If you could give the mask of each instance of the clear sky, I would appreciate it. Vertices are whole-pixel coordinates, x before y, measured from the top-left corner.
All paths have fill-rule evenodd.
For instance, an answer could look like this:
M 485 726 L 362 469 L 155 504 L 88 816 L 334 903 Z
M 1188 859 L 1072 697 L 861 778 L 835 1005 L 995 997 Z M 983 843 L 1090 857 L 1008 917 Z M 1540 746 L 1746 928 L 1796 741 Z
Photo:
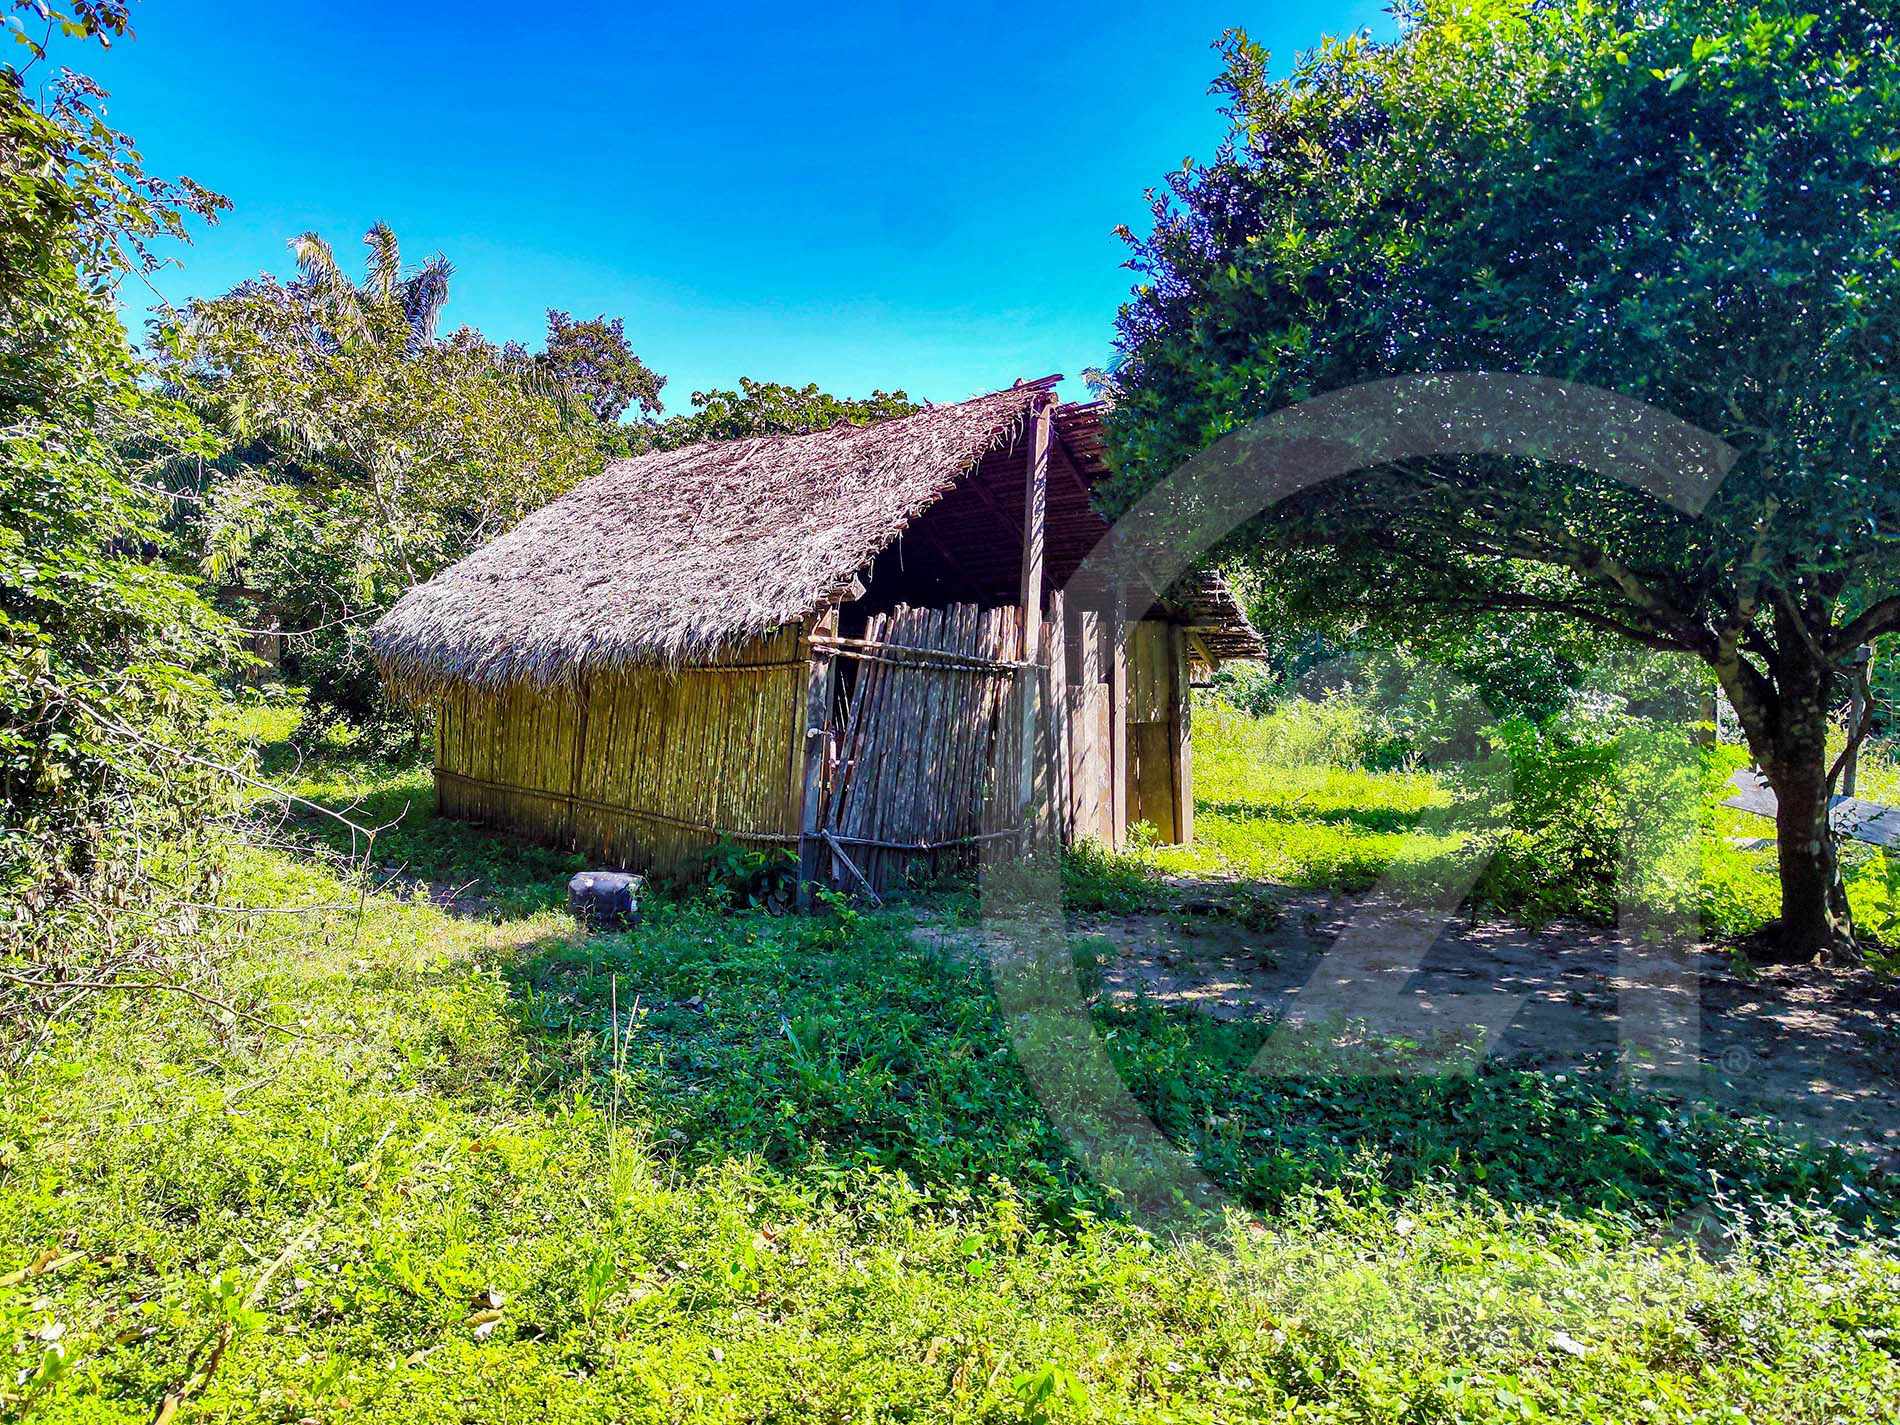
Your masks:
M 1143 191 L 1188 154 L 1210 154 L 1223 129 L 1207 85 L 1219 66 L 1211 42 L 1239 23 L 1272 51 L 1277 71 L 1324 33 L 1392 29 L 1377 0 L 1013 6 L 1009 5 L 643 7 L 631 4 L 256 3 L 252 0 L 142 0 L 133 13 L 138 37 L 106 54 L 60 55 L 111 89 L 110 120 L 136 138 L 153 172 L 189 175 L 232 198 L 236 208 L 157 280 L 171 300 L 220 292 L 249 275 L 289 271 L 288 238 L 315 228 L 353 269 L 368 225 L 388 221 L 413 262 L 440 249 L 457 268 L 445 321 L 539 347 L 548 306 L 621 316 L 637 353 L 668 379 L 668 410 L 685 408 L 690 391 L 751 376 L 862 394 L 877 385 L 943 401 L 1035 376 L 1107 363 L 1114 313 L 1131 280 L 1112 226 L 1144 220 Z

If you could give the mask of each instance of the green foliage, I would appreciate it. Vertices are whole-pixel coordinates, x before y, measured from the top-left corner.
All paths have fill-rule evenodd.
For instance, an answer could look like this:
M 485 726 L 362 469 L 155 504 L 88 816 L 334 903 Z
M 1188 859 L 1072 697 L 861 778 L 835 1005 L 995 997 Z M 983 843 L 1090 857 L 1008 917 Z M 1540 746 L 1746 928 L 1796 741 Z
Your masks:
M 1430 1183 L 1462 1183 L 1507 1203 L 1561 1203 L 1568 1213 L 1631 1212 L 1673 1219 L 1704 1212 L 1726 1222 L 1735 1215 L 1775 1217 L 1791 1203 L 1823 1206 L 1859 1223 L 1873 1188 L 1874 1225 L 1887 1228 L 1897 1207 L 1858 1159 L 1841 1150 L 1789 1151 L 1789 1141 L 1767 1120 L 1739 1121 L 1718 1112 L 1685 1108 L 1619 1082 L 1613 1068 L 1557 1075 L 1482 1062 L 1463 1074 L 1428 1073 L 1405 1067 L 1411 1048 L 1373 1041 L 1347 1049 L 1333 1048 L 1330 1032 L 1295 1031 L 1136 1003 L 1104 1014 L 1117 1070 L 1172 1138 L 1195 1143 L 1200 1163 L 1256 1201 L 1277 1206 L 1318 1185 L 1373 1197 Z
M 221 436 L 220 459 L 202 476 L 198 465 L 176 471 L 203 503 L 184 531 L 218 588 L 243 600 L 248 621 L 283 629 L 310 693 L 314 732 L 331 719 L 370 729 L 390 749 L 415 746 L 415 724 L 387 700 L 367 648 L 367 627 L 397 597 L 602 466 L 599 426 L 571 404 L 566 386 L 524 356 L 498 349 L 469 328 L 438 339 L 435 324 L 448 292 L 449 265 L 439 256 L 406 276 L 395 236 L 379 225 L 365 237 L 370 256 L 360 285 L 342 274 L 327 244 L 311 233 L 297 240 L 298 279 L 263 278 L 193 307 L 160 336 L 176 388 Z
M 785 846 L 747 846 L 722 837 L 705 855 L 700 874 L 693 878 L 695 886 L 720 905 L 750 909 L 768 907 L 788 909 L 797 869 L 797 857 Z
M 459 909 L 487 917 L 520 917 L 565 906 L 567 881 L 586 866 L 578 855 L 495 835 L 470 824 L 425 814 L 434 794 L 429 770 L 412 764 L 392 767 L 371 734 L 336 727 L 312 746 L 291 740 L 301 717 L 294 706 L 253 706 L 230 718 L 231 730 L 260 745 L 259 774 L 279 786 L 290 784 L 311 804 L 345 815 L 359 827 L 377 829 L 373 848 L 347 825 L 306 807 L 294 808 L 283 830 L 287 840 L 340 873 L 369 855 L 373 877 L 428 890 L 437 899 L 453 898 Z
M 1064 851 L 1061 872 L 1063 904 L 1069 911 L 1125 914 L 1159 908 L 1164 902 L 1149 858 L 1140 850 L 1118 851 L 1093 839 L 1083 839 Z
M 837 424 L 865 425 L 920 409 L 903 391 L 887 392 L 879 390 L 864 398 L 844 398 L 825 393 L 812 383 L 800 388 L 741 377 L 740 390 L 693 391 L 691 398 L 693 410 L 649 427 L 649 440 L 663 450 L 696 443 L 766 435 L 797 434 L 826 429 Z
M 1141 1005 L 1099 1011 L 1112 1050 L 1160 1121 L 1266 1215 L 1234 1215 L 1200 1241 L 1152 1238 L 1121 1223 L 1080 1174 L 1015 1068 L 980 962 L 890 913 L 808 921 L 666 901 L 634 932 L 584 937 L 558 909 L 528 910 L 559 869 L 527 859 L 455 864 L 480 838 L 431 832 L 418 778 L 404 852 L 439 847 L 443 880 L 484 872 L 500 918 L 451 918 L 414 895 L 357 894 L 320 863 L 274 851 L 240 853 L 227 902 L 303 913 L 210 920 L 195 935 L 205 985 L 299 1037 L 222 1019 L 187 1000 L 110 996 L 9 1078 L 0 1106 L 0 1267 L 42 1269 L 0 1293 L 1 1400 L 48 1420 L 144 1420 L 226 1327 L 232 1339 L 190 1407 L 210 1417 L 378 1420 L 720 1418 L 1275 1418 L 1404 1420 L 1878 1418 L 1900 1381 L 1881 1340 L 1900 1323 L 1900 1265 L 1881 1236 L 1857 1236 L 1819 1211 L 1853 1183 L 1878 1207 L 1884 1187 L 1757 1124 L 1705 1119 L 1607 1082 L 1523 1073 L 1409 1081 L 1288 1045 L 1267 1076 L 1245 1074 L 1254 1032 Z M 348 803 L 394 794 L 348 761 L 319 767 L 300 787 Z M 1716 1255 L 1642 1225 L 1680 1208 L 1721 1237 Z
M 1253 716 L 1215 696 L 1195 708 L 1197 811 L 1195 844 L 1112 858 L 1116 879 L 1106 882 L 1085 853 L 1064 884 L 1075 908 L 1139 909 L 1166 903 L 1157 874 L 1233 875 L 1295 888 L 1363 892 L 1382 880 L 1426 887 L 1476 871 L 1476 903 L 1537 921 L 1559 916 L 1614 920 L 1620 896 L 1654 914 L 1695 917 L 1707 936 L 1733 942 L 1760 930 L 1777 912 L 1779 892 L 1768 821 L 1719 805 L 1747 755 L 1734 746 L 1703 746 L 1674 723 L 1576 711 L 1548 720 L 1506 719 L 1485 728 L 1484 745 L 1466 762 L 1428 769 L 1407 758 L 1394 763 L 1395 733 L 1375 698 L 1338 692 L 1318 701 L 1281 700 L 1264 716 Z M 1879 848 L 1855 846 L 1844 853 L 1844 882 L 1861 932 L 1873 948 L 1900 946 L 1900 864 Z M 1883 748 L 1876 743 L 1864 754 L 1875 782 L 1888 775 Z
M 549 308 L 546 349 L 534 359 L 541 368 L 580 398 L 600 425 L 612 426 L 631 405 L 637 404 L 643 416 L 656 416 L 661 408 L 661 392 L 666 380 L 651 370 L 635 355 L 625 337 L 623 319 L 600 316 L 583 322 L 565 312 Z
M 1497 455 L 1418 459 L 1319 484 L 1283 502 L 1234 546 L 1297 625 L 1456 637 L 1476 615 L 1548 616 L 1704 660 L 1721 680 L 1797 835 L 1825 777 L 1819 732 L 1856 646 L 1900 621 L 1890 540 L 1896 395 L 1888 376 L 1900 307 L 1900 223 L 1889 175 L 1900 137 L 1894 14 L 1887 0 L 1828 7 L 1677 0 L 1636 11 L 1589 1 L 1426 0 L 1406 7 L 1400 41 L 1326 40 L 1281 83 L 1266 80 L 1266 56 L 1239 33 L 1225 42 L 1231 137 L 1212 162 L 1173 174 L 1133 259 L 1144 280 L 1123 312 L 1111 446 L 1128 499 L 1222 436 L 1303 398 L 1398 374 L 1476 371 L 1534 373 L 1637 397 L 1726 440 L 1740 454 L 1703 515 L 1690 516 L 1628 483 L 1553 460 Z M 1831 852 L 1822 844 L 1789 889 L 1787 934 L 1810 951 L 1834 943 Z
M 1508 798 L 1487 841 L 1490 856 L 1477 892 L 1489 901 L 1541 920 L 1559 912 L 1609 923 L 1615 919 L 1620 896 L 1658 911 L 1692 915 L 1701 899 L 1696 841 L 1710 827 L 1709 807 L 1724 794 L 1723 783 L 1735 761 L 1696 746 L 1678 729 L 1610 718 L 1598 719 L 1505 720 L 1486 731 L 1507 769 L 1504 789 Z
M 226 203 L 186 180 L 171 183 L 146 174 L 128 139 L 103 123 L 97 86 L 68 70 L 49 84 L 44 109 L 28 98 L 20 71 L 0 68 L 0 345 L 0 953 L 73 961 L 96 939 L 71 904 L 74 894 L 138 898 L 145 890 L 117 865 L 121 851 L 135 859 L 141 838 L 190 834 L 190 821 L 218 810 L 218 800 L 176 754 L 198 745 L 212 698 L 205 677 L 230 647 L 229 627 L 205 606 L 192 582 L 167 571 L 163 562 L 162 504 L 151 494 L 152 451 L 203 450 L 203 441 L 187 412 L 152 392 L 115 312 L 116 283 L 158 266 L 152 242 L 183 238 L 189 216 L 211 219 Z M 84 5 L 71 15 L 15 4 L 37 19 L 34 33 L 10 26 L 38 59 L 45 28 L 103 39 L 124 29 L 123 6 Z

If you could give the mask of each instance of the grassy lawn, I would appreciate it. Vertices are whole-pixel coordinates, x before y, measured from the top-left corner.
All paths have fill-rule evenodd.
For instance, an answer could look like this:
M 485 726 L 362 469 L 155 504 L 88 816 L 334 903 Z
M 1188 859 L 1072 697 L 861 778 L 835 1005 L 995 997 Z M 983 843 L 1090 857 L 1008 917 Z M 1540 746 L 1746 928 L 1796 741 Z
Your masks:
M 222 904 L 299 914 L 209 914 L 187 933 L 200 984 L 245 1014 L 237 1019 L 175 995 L 99 995 L 9 1081 L 0 1128 L 0 1329 L 11 1350 L 0 1403 L 46 1420 L 149 1421 L 170 1392 L 190 1420 L 826 1420 L 1880 1420 L 1900 1389 L 1900 1275 L 1891 1184 L 1756 1123 L 1699 1115 L 1599 1080 L 1485 1070 L 1465 1079 L 1408 1079 L 1328 1063 L 1264 1080 L 1242 1076 L 1258 1032 L 1144 1004 L 1100 1007 L 1096 1020 L 1137 1099 L 1230 1190 L 1237 1207 L 1193 1239 L 1144 1234 L 1082 1173 L 1018 1070 L 981 962 L 911 935 L 912 911 L 781 918 L 701 900 L 662 901 L 628 934 L 584 935 L 556 907 L 570 859 L 432 819 L 425 774 L 332 760 L 300 769 L 275 750 L 272 765 L 312 797 L 382 823 L 375 859 L 406 874 L 363 903 L 336 861 L 349 839 L 317 817 L 288 822 L 275 849 L 242 850 Z M 1427 776 L 1313 770 L 1246 783 L 1239 770 L 1201 812 L 1211 848 L 1278 880 L 1317 885 L 1459 850 L 1432 822 L 1447 794 Z M 473 881 L 455 917 L 428 899 Z
M 1538 920 L 1554 914 L 1591 914 L 1601 903 L 1576 894 L 1574 872 L 1564 858 L 1576 849 L 1545 836 L 1512 833 L 1508 781 L 1481 783 L 1429 770 L 1367 768 L 1339 755 L 1338 713 L 1309 706 L 1258 720 L 1212 703 L 1198 709 L 1195 741 L 1196 837 L 1193 846 L 1156 848 L 1138 858 L 1144 867 L 1170 874 L 1236 876 L 1300 890 L 1364 891 L 1381 882 L 1396 886 L 1443 879 L 1492 858 L 1476 892 L 1494 910 Z M 1761 927 L 1779 911 L 1779 892 L 1770 820 L 1719 804 L 1731 792 L 1726 777 L 1747 762 L 1739 748 L 1708 751 L 1691 795 L 1689 843 L 1662 861 L 1654 889 L 1670 909 L 1695 914 L 1711 939 L 1737 939 Z M 1848 892 L 1860 932 L 1877 948 L 1900 950 L 1900 860 L 1875 847 L 1849 841 L 1842 848 Z M 1900 767 L 1880 748 L 1863 752 L 1861 794 L 1900 803 Z

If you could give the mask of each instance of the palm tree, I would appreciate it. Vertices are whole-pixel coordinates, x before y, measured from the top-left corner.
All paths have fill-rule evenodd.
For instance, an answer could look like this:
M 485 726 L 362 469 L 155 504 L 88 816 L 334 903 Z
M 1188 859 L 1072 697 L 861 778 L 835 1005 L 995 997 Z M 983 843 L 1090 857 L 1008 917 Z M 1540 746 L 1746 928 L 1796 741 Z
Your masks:
M 408 329 L 407 345 L 413 353 L 436 344 L 439 315 L 447 301 L 453 266 L 438 252 L 413 274 L 403 277 L 397 236 L 386 224 L 376 223 L 363 238 L 370 251 L 363 283 L 355 285 L 340 269 L 331 246 L 316 232 L 306 232 L 290 242 L 301 277 L 296 285 L 309 298 L 331 343 L 341 345 L 367 334 L 374 318 L 399 316 Z

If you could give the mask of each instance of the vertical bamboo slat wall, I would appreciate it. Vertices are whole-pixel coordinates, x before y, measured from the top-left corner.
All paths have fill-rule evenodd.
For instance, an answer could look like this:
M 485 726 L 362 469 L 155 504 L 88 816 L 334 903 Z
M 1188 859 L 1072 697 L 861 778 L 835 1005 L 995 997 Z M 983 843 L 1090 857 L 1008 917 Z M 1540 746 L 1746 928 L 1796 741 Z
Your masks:
M 859 872 L 880 890 L 972 860 L 982 839 L 1018 833 L 1007 799 L 990 797 L 995 777 L 1016 767 L 1013 693 L 1019 673 L 1019 621 L 1016 609 L 955 605 L 941 610 L 906 608 L 872 617 L 862 640 L 840 640 L 838 655 L 857 662 L 857 672 L 838 730 L 821 823 Z
M 972 862 L 983 842 L 1022 834 L 1016 796 L 991 796 L 998 776 L 1018 780 L 1023 679 L 1018 609 L 956 605 L 943 609 L 900 608 L 871 618 L 863 639 L 808 639 L 795 627 L 744 645 L 718 662 L 675 670 L 643 667 L 587 674 L 578 688 L 458 688 L 439 704 L 436 790 L 442 814 L 494 824 L 616 864 L 676 875 L 692 872 L 700 852 L 721 837 L 755 845 L 797 847 L 802 814 L 807 682 L 814 652 L 856 670 L 827 727 L 828 756 L 817 825 L 879 890 Z M 1054 828 L 1065 841 L 1084 835 L 1113 839 L 1106 621 L 1090 610 L 1065 615 L 1059 603 L 1044 631 L 1052 666 L 1033 673 L 1043 680 L 1037 798 L 1055 809 Z M 1150 820 L 1166 841 L 1182 835 L 1178 781 L 1185 778 L 1177 629 L 1142 621 L 1128 630 L 1128 820 Z M 849 886 L 853 878 L 828 854 L 834 882 Z
M 796 841 L 797 793 L 791 784 L 791 750 L 802 729 L 807 655 L 798 630 L 788 629 L 733 650 L 720 661 L 676 670 L 642 667 L 585 674 L 580 689 L 461 688 L 444 697 L 438 715 L 437 786 L 439 809 L 446 815 L 503 825 L 536 839 L 571 846 L 609 863 L 668 873 L 689 872 L 697 855 L 721 836 L 750 844 L 791 846 Z

